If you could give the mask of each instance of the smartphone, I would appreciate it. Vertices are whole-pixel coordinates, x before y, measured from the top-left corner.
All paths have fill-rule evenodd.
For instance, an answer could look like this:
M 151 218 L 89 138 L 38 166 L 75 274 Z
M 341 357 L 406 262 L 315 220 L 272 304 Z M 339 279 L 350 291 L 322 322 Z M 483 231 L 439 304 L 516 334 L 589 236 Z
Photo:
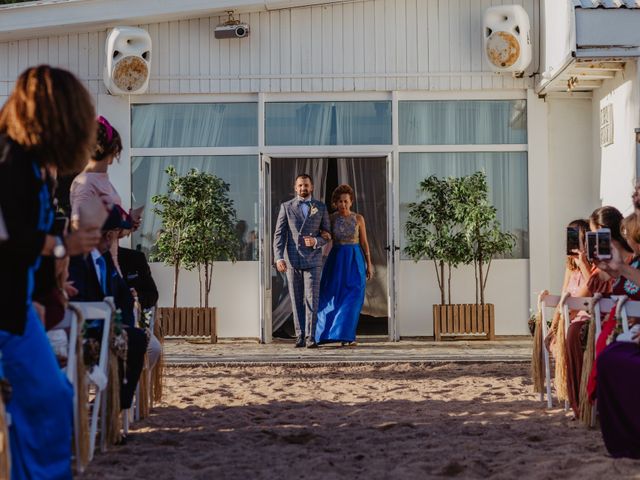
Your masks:
M 567 236 L 566 241 L 567 239 L 566 254 L 569 256 L 575 256 L 574 250 L 579 250 L 580 246 L 579 229 L 576 227 L 567 227 Z
M 587 253 L 587 257 L 590 262 L 595 259 L 597 251 L 597 232 L 586 232 Z
M 598 259 L 611 259 L 611 233 L 610 229 L 606 228 L 602 228 L 596 232 L 597 236 L 597 255 Z

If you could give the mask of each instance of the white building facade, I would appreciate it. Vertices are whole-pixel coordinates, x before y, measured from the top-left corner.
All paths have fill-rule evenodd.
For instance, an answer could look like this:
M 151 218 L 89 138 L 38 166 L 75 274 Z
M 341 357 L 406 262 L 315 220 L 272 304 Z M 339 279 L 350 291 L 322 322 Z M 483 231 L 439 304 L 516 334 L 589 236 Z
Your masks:
M 366 309 L 371 317 L 385 318 L 385 331 L 391 339 L 433 335 L 432 305 L 440 300 L 432 261 L 413 262 L 402 253 L 407 206 L 418 199 L 418 182 L 430 174 L 453 175 L 485 170 L 502 227 L 516 234 L 517 244 L 512 257 L 493 260 L 486 297 L 496 307 L 496 335 L 527 335 L 526 321 L 537 291 L 558 289 L 562 280 L 564 225 L 574 218 L 587 216 L 601 201 L 592 119 L 600 93 L 571 94 L 543 91 L 540 73 L 553 63 L 557 50 L 541 37 L 559 17 L 543 0 L 495 1 L 480 0 L 222 1 L 187 0 L 160 6 L 149 0 L 47 0 L 0 7 L 0 102 L 4 102 L 18 74 L 30 65 L 46 63 L 68 69 L 78 75 L 93 95 L 99 113 L 109 119 L 122 135 L 125 151 L 109 173 L 127 208 L 146 205 L 142 229 L 130 241 L 151 254 L 160 222 L 153 213 L 151 197 L 166 190 L 164 168 L 172 163 L 181 172 L 193 167 L 219 175 L 230 184 L 245 247 L 241 261 L 216 263 L 210 303 L 218 308 L 218 336 L 258 338 L 269 342 L 277 315 L 278 277 L 271 265 L 271 233 L 274 208 L 290 194 L 289 176 L 301 169 L 313 173 L 321 200 L 333 182 L 347 179 L 369 195 L 360 200 L 380 251 L 375 283 L 369 287 Z M 531 22 L 533 61 L 521 78 L 493 72 L 482 54 L 482 16 L 488 7 L 516 3 L 525 8 Z M 107 31 L 119 25 L 139 26 L 149 32 L 152 43 L 149 91 L 140 95 L 109 96 L 102 81 Z M 475 302 L 473 269 L 464 267 L 453 273 L 453 303 Z M 251 26 L 248 38 L 216 40 L 213 28 L 227 19 L 226 10 L 234 10 L 236 18 Z M 194 306 L 199 302 L 196 272 L 183 272 L 179 290 L 179 305 Z M 151 266 L 161 293 L 160 305 L 171 304 L 172 269 L 155 262 Z M 637 96 L 637 88 L 626 91 L 617 75 L 611 79 L 611 94 Z M 575 16 L 573 2 L 562 2 L 568 25 Z M 637 113 L 624 112 L 626 122 L 637 124 Z M 571 180 L 585 186 L 568 196 Z M 626 74 L 638 77 L 630 61 Z M 604 183 L 601 191 L 618 191 Z

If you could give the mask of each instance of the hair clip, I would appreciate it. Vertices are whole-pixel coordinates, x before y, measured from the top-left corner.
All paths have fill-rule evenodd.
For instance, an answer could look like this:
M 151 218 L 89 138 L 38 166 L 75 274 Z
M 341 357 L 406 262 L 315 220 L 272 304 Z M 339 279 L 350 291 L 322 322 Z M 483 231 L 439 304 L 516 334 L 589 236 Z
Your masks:
M 107 138 L 107 142 L 111 142 L 111 141 L 113 137 L 113 128 L 109 122 L 108 123 L 107 119 L 102 116 L 98 116 L 97 121 L 105 127 L 106 131 Z

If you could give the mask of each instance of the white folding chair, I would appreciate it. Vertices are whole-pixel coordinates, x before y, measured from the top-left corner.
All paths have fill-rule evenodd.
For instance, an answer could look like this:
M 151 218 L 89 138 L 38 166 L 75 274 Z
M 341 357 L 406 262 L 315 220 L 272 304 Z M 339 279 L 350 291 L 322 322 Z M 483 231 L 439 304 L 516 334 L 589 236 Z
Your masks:
M 549 352 L 544 344 L 544 340 L 548 333 L 548 309 L 554 309 L 559 305 L 561 298 L 560 296 L 546 294 L 546 295 L 541 296 L 540 301 L 542 317 L 542 339 L 543 343 L 542 347 L 545 371 L 545 378 L 547 401 L 548 408 L 552 408 L 551 380 L 550 359 Z M 544 401 L 544 393 L 540 392 L 540 401 Z
M 97 367 L 103 374 L 104 378 L 108 378 L 109 340 L 110 336 L 112 316 L 115 311 L 115 306 L 112 297 L 108 297 L 102 302 L 71 302 L 71 305 L 79 311 L 84 319 L 91 320 L 102 320 L 102 336 L 100 348 L 99 361 Z M 101 451 L 106 451 L 106 400 L 103 396 L 103 391 L 97 387 L 90 419 L 90 437 L 89 460 L 93 460 L 97 430 L 98 414 L 101 418 L 100 437 L 100 445 Z
M 52 330 L 69 330 L 68 339 L 67 364 L 64 370 L 67 377 L 73 388 L 73 415 L 76 462 L 78 471 L 83 473 L 83 467 L 80 458 L 80 441 L 78 433 L 80 425 L 80 421 L 78 403 L 78 385 L 77 381 L 78 375 L 78 355 L 82 355 L 82 352 L 78 352 L 78 335 L 81 334 L 82 325 L 84 320 L 82 315 L 75 305 L 70 304 L 62 321 L 55 326 Z

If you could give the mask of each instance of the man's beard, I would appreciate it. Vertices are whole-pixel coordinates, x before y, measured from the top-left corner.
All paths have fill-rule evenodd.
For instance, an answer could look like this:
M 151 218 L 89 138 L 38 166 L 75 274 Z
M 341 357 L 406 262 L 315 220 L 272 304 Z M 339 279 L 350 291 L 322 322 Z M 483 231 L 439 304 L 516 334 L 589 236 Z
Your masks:
M 632 200 L 634 208 L 636 211 L 640 211 L 640 191 L 638 191 L 632 195 Z

